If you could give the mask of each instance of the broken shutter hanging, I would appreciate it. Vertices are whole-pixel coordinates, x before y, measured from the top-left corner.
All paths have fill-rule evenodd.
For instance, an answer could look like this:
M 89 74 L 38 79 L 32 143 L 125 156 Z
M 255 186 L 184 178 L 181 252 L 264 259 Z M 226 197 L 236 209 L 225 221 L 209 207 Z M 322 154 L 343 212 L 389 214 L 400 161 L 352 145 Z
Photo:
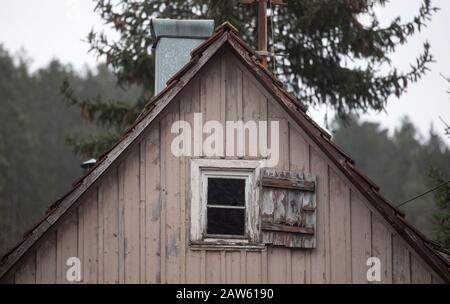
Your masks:
M 316 198 L 315 191 L 316 183 L 315 179 L 312 175 L 299 172 L 265 170 L 262 175 L 261 183 L 262 189 L 261 218 L 261 238 L 263 243 L 281 246 L 299 248 L 315 248 L 316 214 Z

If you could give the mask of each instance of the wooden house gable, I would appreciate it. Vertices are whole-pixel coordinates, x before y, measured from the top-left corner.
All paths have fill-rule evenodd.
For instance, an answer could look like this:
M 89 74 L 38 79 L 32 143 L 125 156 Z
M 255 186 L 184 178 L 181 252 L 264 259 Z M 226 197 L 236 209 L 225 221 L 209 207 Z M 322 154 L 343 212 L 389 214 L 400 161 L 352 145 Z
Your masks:
M 81 282 L 88 283 L 367 283 L 368 258 L 375 257 L 381 261 L 381 283 L 423 283 L 442 282 L 448 279 L 436 259 L 427 260 L 422 252 L 391 224 L 397 220 L 388 216 L 392 207 L 376 205 L 364 191 L 364 185 L 356 184 L 352 178 L 333 157 L 341 152 L 324 150 L 321 140 L 330 141 L 309 119 L 296 117 L 305 114 L 279 86 L 272 76 L 261 68 L 251 68 L 253 54 L 236 37 L 232 29 L 225 27 L 193 52 L 193 60 L 168 82 L 168 87 L 148 105 L 142 115 L 121 140 L 81 182 L 74 191 L 59 202 L 60 213 L 51 212 L 0 266 L 1 282 L 67 283 L 68 259 L 76 256 L 81 262 Z M 277 121 L 279 125 L 279 159 L 276 165 L 257 179 L 260 195 L 256 217 L 257 240 L 246 244 L 220 243 L 192 243 L 191 227 L 200 220 L 191 214 L 193 191 L 191 177 L 193 160 L 232 162 L 252 162 L 267 159 L 259 149 L 255 157 L 246 143 L 238 155 L 239 144 L 234 144 L 236 154 L 227 157 L 227 135 L 222 136 L 222 156 L 207 156 L 201 146 L 195 151 L 199 135 L 203 144 L 209 134 L 202 132 L 195 138 L 194 130 L 185 139 L 191 142 L 191 155 L 175 156 L 172 152 L 173 140 L 180 134 L 172 133 L 177 123 L 183 120 L 193 126 L 199 112 L 203 122 L 216 121 L 224 125 L 229 121 Z M 347 159 L 339 154 L 343 164 Z M 270 197 L 282 197 L 279 201 Z

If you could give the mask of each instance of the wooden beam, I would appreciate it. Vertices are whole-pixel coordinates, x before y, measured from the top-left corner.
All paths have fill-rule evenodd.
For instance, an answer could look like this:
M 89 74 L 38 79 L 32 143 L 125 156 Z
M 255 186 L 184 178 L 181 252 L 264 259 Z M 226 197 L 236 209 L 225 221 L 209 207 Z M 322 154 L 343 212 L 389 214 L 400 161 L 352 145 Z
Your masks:
M 262 179 L 262 186 L 264 187 L 275 188 L 295 190 L 304 191 L 315 192 L 315 183 L 312 181 L 280 177 L 272 177 L 264 176 Z
M 277 231 L 291 233 L 314 235 L 314 228 L 308 227 L 288 226 L 290 225 L 274 224 L 275 223 L 262 222 L 261 227 L 262 230 L 269 231 Z

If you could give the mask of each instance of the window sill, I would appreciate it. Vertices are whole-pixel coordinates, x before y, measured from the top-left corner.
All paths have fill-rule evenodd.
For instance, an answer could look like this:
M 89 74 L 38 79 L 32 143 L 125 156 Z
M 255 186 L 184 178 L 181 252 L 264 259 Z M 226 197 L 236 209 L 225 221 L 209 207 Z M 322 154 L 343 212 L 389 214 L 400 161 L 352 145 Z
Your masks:
M 240 242 L 237 239 L 235 243 L 229 242 L 222 242 L 218 241 L 212 242 L 205 241 L 201 242 L 191 242 L 189 246 L 190 250 L 237 250 L 258 251 L 262 251 L 266 250 L 266 246 L 263 244 L 250 244 L 247 242 Z

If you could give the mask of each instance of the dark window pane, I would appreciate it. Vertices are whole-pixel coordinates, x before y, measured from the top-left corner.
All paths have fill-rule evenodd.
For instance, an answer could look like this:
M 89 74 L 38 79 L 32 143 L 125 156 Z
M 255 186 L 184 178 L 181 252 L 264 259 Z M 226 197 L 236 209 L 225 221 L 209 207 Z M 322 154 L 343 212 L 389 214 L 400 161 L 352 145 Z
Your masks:
M 212 178 L 208 178 L 208 204 L 211 205 L 239 206 L 245 206 L 245 180 L 243 179 Z
M 220 208 L 209 207 L 207 210 L 207 234 L 232 235 L 245 235 L 245 209 L 232 209 Z

